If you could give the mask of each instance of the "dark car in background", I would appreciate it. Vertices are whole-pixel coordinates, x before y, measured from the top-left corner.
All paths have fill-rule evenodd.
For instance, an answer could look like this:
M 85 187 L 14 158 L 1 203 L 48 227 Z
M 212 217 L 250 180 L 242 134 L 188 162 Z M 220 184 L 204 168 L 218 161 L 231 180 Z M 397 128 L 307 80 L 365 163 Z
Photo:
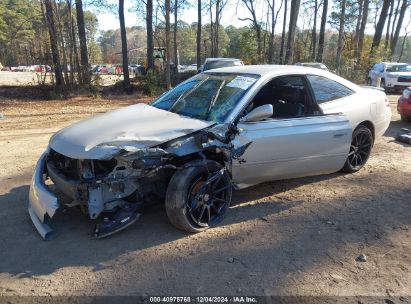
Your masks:
M 324 64 L 319 62 L 305 62 L 301 63 L 297 63 L 294 65 L 299 66 L 303 66 L 307 67 L 316 68 L 324 70 L 329 71 L 328 67 Z
M 204 72 L 208 70 L 226 67 L 241 66 L 245 65 L 241 59 L 233 58 L 206 58 L 204 63 L 202 67 L 200 68 L 199 72 Z

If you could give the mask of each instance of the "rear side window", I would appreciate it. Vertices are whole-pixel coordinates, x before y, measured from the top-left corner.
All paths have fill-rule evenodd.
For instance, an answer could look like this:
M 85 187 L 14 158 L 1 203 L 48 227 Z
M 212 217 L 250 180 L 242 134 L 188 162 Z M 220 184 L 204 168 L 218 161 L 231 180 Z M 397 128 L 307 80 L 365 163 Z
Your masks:
M 314 93 L 315 98 L 318 104 L 330 101 L 348 96 L 355 92 L 341 84 L 325 77 L 313 75 L 308 75 L 307 77 L 310 83 Z

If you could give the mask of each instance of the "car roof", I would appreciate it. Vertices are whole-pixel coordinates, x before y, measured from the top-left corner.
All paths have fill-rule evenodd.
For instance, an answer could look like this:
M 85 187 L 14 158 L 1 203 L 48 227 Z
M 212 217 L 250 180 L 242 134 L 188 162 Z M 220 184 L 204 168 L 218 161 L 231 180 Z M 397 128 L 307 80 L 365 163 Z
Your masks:
M 238 61 L 236 60 L 241 61 L 241 59 L 235 58 L 207 58 L 205 59 L 206 63 L 208 61 Z
M 318 73 L 318 69 L 303 66 L 287 65 L 247 65 L 243 66 L 225 67 L 216 69 L 208 70 L 204 73 L 212 73 L 216 72 L 221 73 L 234 73 L 253 74 L 261 76 L 272 74 L 294 74 L 292 73 L 300 74 L 304 73 L 304 71 L 308 72 L 312 72 L 316 74 Z
M 338 82 L 356 91 L 359 89 L 359 86 L 341 77 L 326 70 L 310 67 L 305 66 L 285 65 L 247 65 L 243 66 L 225 67 L 221 68 L 208 70 L 203 72 L 212 74 L 217 73 L 247 74 L 256 75 L 262 77 L 270 77 L 288 75 L 300 75 L 310 74 L 325 77 Z

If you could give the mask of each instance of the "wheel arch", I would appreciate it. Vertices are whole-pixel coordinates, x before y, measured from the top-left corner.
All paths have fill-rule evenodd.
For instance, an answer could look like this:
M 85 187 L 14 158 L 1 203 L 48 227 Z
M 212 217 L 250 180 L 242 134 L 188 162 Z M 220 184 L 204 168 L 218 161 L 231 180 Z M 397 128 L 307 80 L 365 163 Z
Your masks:
M 365 120 L 358 124 L 354 130 L 358 128 L 360 126 L 364 126 L 366 127 L 371 131 L 373 139 L 373 144 L 375 141 L 375 129 L 374 125 L 371 121 L 367 120 Z

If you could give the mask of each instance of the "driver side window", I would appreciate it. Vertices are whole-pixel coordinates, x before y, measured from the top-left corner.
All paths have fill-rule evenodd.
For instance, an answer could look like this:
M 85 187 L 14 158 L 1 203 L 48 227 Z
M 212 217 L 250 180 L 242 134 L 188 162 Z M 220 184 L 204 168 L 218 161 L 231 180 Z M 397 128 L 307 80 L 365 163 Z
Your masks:
M 311 102 L 311 99 L 306 86 L 306 82 L 303 76 L 294 75 L 290 76 L 282 76 L 274 78 L 261 88 L 259 92 L 255 96 L 247 108 L 247 113 L 258 107 L 267 104 L 271 104 L 273 107 L 273 114 L 272 119 L 290 118 L 299 117 L 310 115 L 320 114 L 319 106 Z

